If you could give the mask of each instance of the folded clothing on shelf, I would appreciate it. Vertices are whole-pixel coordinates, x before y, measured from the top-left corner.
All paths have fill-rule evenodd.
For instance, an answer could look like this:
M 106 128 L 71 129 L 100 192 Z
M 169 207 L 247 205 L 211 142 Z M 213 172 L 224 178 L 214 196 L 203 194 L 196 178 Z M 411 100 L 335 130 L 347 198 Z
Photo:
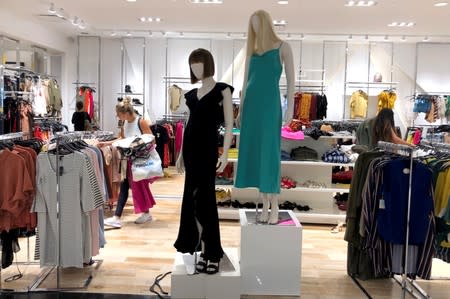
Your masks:
M 300 147 L 294 148 L 291 152 L 291 158 L 294 160 L 299 161 L 308 160 L 317 161 L 318 159 L 318 155 L 317 151 L 311 148 L 303 146 L 298 146 Z

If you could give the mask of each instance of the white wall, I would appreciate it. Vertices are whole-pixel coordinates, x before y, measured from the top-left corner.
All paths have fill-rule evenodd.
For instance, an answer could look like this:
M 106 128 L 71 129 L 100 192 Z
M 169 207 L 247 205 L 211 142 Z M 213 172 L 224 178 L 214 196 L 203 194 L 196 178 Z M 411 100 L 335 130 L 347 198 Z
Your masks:
M 325 69 L 325 82 L 328 101 L 328 120 L 338 120 L 348 117 L 348 98 L 355 89 L 345 85 L 345 81 L 372 82 L 374 73 L 379 72 L 383 75 L 383 82 L 397 82 L 397 101 L 395 107 L 396 123 L 403 129 L 412 124 L 413 119 L 411 95 L 415 93 L 416 61 L 416 45 L 407 43 L 349 43 L 336 41 L 317 42 L 301 41 L 290 41 L 293 51 L 296 74 L 298 79 L 300 69 Z M 202 47 L 211 51 L 216 63 L 216 80 L 223 80 L 234 85 L 236 90 L 233 96 L 237 97 L 242 86 L 244 62 L 241 51 L 245 44 L 244 40 L 224 40 L 169 38 L 146 38 L 145 75 L 146 104 L 152 121 L 161 118 L 166 112 L 167 88 L 172 84 L 176 84 L 188 91 L 194 87 L 189 81 L 188 57 L 192 50 Z M 104 123 L 104 129 L 115 130 L 116 122 L 114 107 L 116 100 L 116 95 L 120 90 L 120 80 L 123 70 L 119 68 L 121 58 L 120 39 L 101 38 L 102 54 L 100 58 L 102 68 L 101 81 L 104 105 L 101 112 Z M 427 80 L 434 82 L 439 77 L 439 87 L 449 83 L 450 66 L 439 66 L 449 49 L 441 45 L 435 46 L 431 44 L 419 51 L 418 80 L 419 86 L 426 85 Z M 375 113 L 378 95 L 386 86 L 367 88 L 372 106 L 369 117 Z M 320 80 L 322 75 L 319 71 L 315 73 L 303 73 L 306 79 Z M 183 78 L 180 80 L 164 80 L 165 76 Z M 177 112 L 183 112 L 187 107 L 182 107 Z

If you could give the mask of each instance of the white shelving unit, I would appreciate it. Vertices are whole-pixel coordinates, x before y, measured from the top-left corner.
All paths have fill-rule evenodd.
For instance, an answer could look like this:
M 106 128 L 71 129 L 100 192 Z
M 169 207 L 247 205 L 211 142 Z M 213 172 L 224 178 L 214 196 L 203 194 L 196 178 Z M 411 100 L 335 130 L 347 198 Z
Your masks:
M 288 201 L 304 206 L 308 206 L 312 209 L 308 211 L 294 211 L 295 214 L 302 223 L 313 223 L 336 224 L 345 221 L 345 212 L 338 209 L 333 199 L 333 195 L 338 192 L 344 193 L 349 191 L 349 185 L 341 184 L 332 184 L 332 167 L 336 166 L 353 167 L 355 163 L 329 163 L 321 161 L 281 161 L 281 176 L 287 176 L 296 181 L 298 187 L 290 189 L 282 189 L 279 198 L 279 204 Z M 317 140 L 307 137 L 303 140 L 296 141 L 292 140 L 282 139 L 282 150 L 289 152 L 294 148 L 301 146 L 306 146 L 317 151 L 319 158 L 338 141 L 337 140 L 345 137 L 339 136 L 328 136 L 326 137 L 321 137 Z M 242 203 L 247 202 L 257 202 L 259 194 L 257 188 L 235 188 L 231 185 L 225 185 L 220 187 L 232 189 L 232 200 L 237 200 Z M 238 209 L 221 207 L 219 210 L 219 217 L 222 219 L 239 219 Z M 306 187 L 298 186 L 307 181 L 312 181 L 323 184 L 324 187 Z M 237 163 L 237 159 L 228 159 L 232 163 Z M 351 135 L 346 138 L 354 139 Z

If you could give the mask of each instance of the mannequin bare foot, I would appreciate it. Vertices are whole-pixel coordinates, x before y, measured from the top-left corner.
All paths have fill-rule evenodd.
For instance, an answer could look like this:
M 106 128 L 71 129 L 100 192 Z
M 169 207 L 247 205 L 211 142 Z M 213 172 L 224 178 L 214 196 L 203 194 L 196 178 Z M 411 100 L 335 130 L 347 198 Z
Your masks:
M 269 200 L 267 198 L 263 197 L 263 205 L 261 214 L 259 220 L 260 222 L 267 223 L 269 219 Z
M 279 207 L 278 206 L 278 199 L 275 197 L 274 197 L 270 199 L 271 204 L 271 208 L 270 217 L 268 221 L 269 224 L 277 224 L 278 222 Z

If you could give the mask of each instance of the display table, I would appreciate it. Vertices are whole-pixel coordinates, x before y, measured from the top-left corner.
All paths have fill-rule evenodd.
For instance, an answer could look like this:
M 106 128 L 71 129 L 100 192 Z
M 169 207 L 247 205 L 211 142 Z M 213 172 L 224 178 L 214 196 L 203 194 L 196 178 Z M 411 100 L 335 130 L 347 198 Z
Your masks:
M 195 260 L 194 255 L 177 253 L 175 259 L 171 277 L 171 298 L 189 299 L 193 298 L 198 299 L 239 299 L 241 294 L 241 276 L 238 257 L 238 249 L 224 248 L 225 254 L 220 263 L 220 272 L 214 275 L 202 274 L 193 274 L 195 270 Z
M 241 232 L 240 262 L 242 278 L 242 294 L 253 295 L 269 295 L 300 296 L 302 239 L 302 227 L 292 211 L 280 210 L 279 215 L 280 222 L 277 225 L 257 224 L 255 220 L 256 210 L 251 210 L 241 209 L 239 212 L 240 216 Z

